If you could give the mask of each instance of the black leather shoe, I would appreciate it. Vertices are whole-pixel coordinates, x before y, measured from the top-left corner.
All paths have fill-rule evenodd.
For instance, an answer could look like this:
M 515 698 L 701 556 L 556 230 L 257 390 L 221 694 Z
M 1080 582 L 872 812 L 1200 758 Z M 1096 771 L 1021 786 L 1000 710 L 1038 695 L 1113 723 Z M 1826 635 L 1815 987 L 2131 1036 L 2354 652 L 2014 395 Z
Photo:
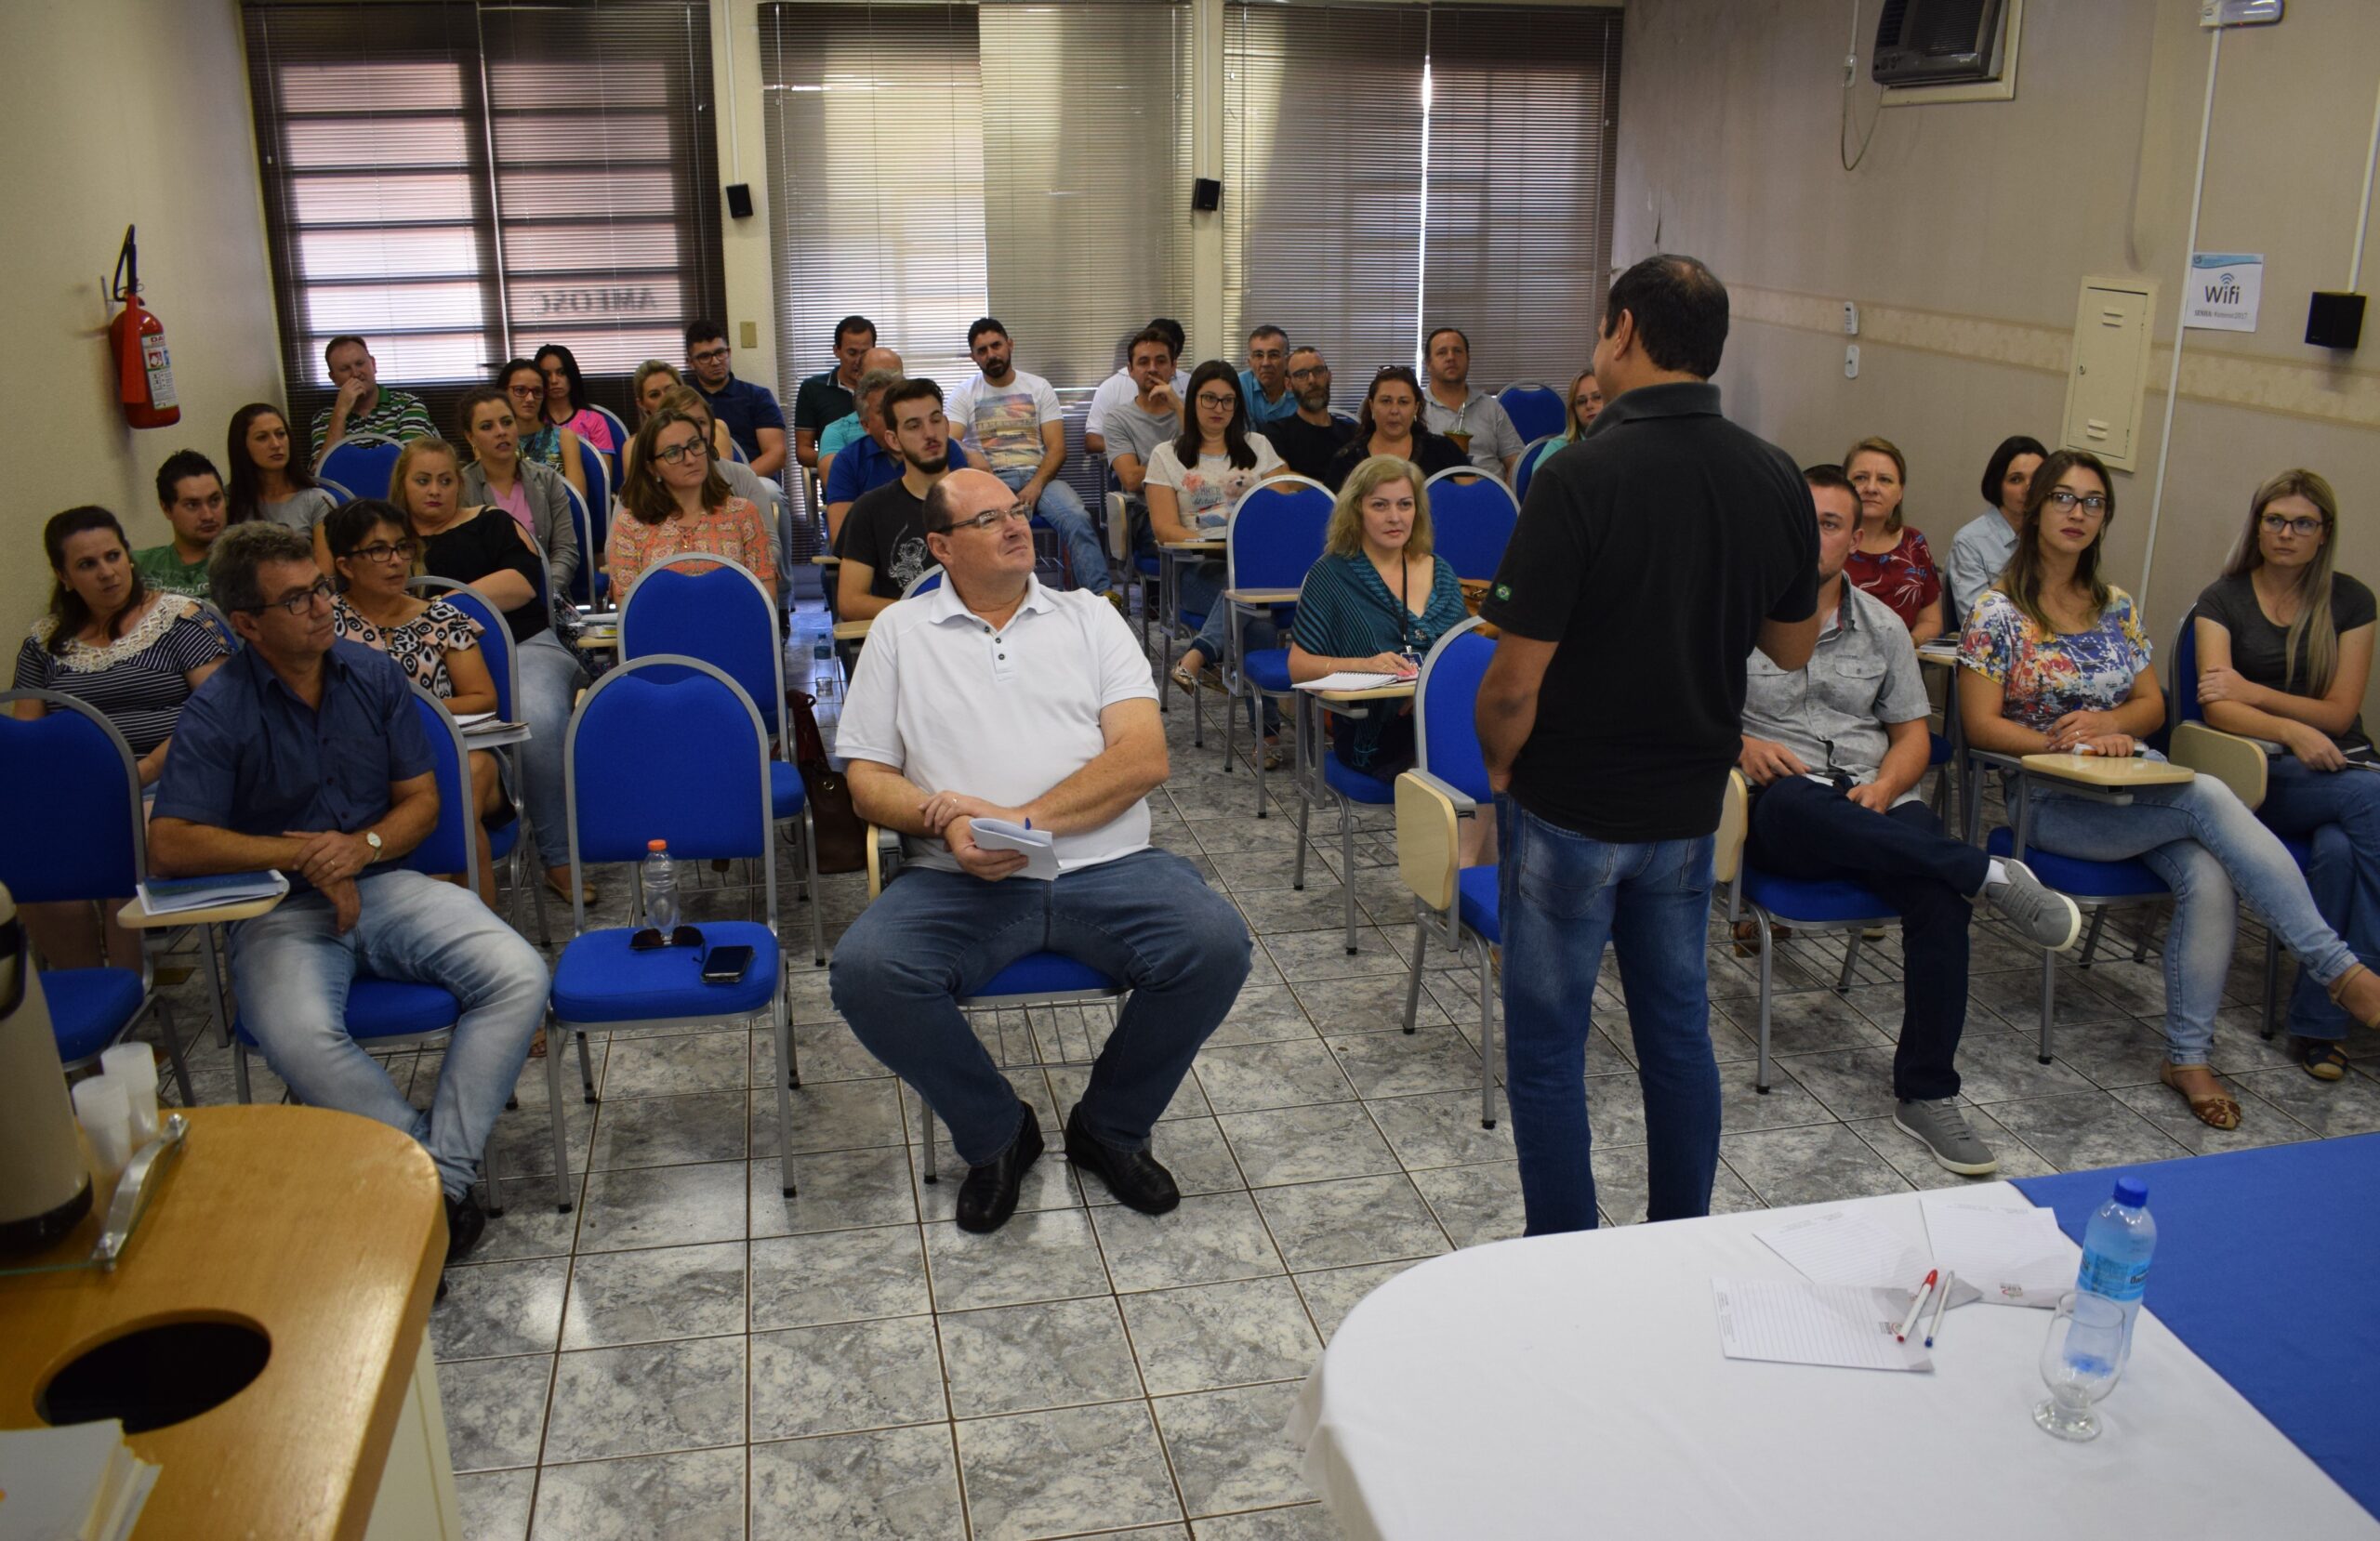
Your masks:
M 449 1245 L 445 1261 L 451 1264 L 468 1255 L 477 1245 L 485 1228 L 487 1217 L 472 1190 L 467 1189 L 460 1199 L 445 1198 L 445 1210 L 449 1230 Z
M 994 1231 L 1008 1220 L 1016 1208 L 1023 1176 L 1045 1150 L 1036 1113 L 1030 1106 L 1020 1102 L 1024 1117 L 1021 1131 L 1009 1147 L 991 1162 L 972 1167 L 961 1184 L 957 1200 L 956 1220 L 961 1230 L 980 1233 Z
M 1064 1138 L 1065 1155 L 1071 1164 L 1099 1173 L 1118 1202 L 1140 1212 L 1156 1216 L 1177 1207 L 1181 1195 L 1170 1172 L 1147 1151 L 1127 1152 L 1112 1147 L 1091 1136 L 1082 1125 L 1079 1104 L 1069 1114 Z

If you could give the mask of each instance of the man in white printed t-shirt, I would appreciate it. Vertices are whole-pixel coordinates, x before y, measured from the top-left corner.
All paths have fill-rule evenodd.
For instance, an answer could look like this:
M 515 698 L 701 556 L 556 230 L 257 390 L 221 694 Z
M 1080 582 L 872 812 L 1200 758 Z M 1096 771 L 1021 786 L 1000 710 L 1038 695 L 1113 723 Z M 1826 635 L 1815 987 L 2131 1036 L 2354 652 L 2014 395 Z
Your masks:
M 898 602 L 877 616 L 841 715 L 837 739 L 857 812 L 903 836 L 907 864 L 837 944 L 829 978 L 833 1003 L 863 1044 L 919 1093 L 945 1125 L 969 1172 L 957 1197 L 958 1225 L 972 1231 L 996 1231 L 1015 1209 L 1022 1176 L 1044 1149 L 1040 1126 L 970 1029 L 957 1003 L 1027 954 L 1053 952 L 1104 973 L 1130 993 L 1064 1131 L 1066 1159 L 1101 1175 L 1121 1203 L 1157 1215 L 1180 1202 L 1174 1180 L 1149 1151 L 1150 1133 L 1206 1039 L 1229 1012 L 1250 968 L 1250 941 L 1239 914 L 1181 858 L 1151 846 L 1146 795 L 1167 779 L 1168 753 L 1146 659 L 1123 619 L 1095 594 L 1049 591 L 1035 579 L 1028 508 L 994 475 L 970 468 L 940 481 L 925 501 L 929 550 L 946 574 L 941 587 Z M 1050 882 L 1020 876 L 1026 856 L 977 842 L 978 819 L 1050 832 L 1061 875 Z
M 1014 369 L 1011 336 L 998 320 L 987 317 L 976 321 L 969 331 L 969 349 L 981 373 L 953 393 L 946 411 L 956 435 L 973 441 L 984 453 L 986 467 L 1062 537 L 1074 586 L 1105 594 L 1120 612 L 1123 596 L 1111 581 L 1106 557 L 1092 522 L 1075 490 L 1058 476 L 1066 456 L 1063 412 L 1053 389 L 1044 377 Z

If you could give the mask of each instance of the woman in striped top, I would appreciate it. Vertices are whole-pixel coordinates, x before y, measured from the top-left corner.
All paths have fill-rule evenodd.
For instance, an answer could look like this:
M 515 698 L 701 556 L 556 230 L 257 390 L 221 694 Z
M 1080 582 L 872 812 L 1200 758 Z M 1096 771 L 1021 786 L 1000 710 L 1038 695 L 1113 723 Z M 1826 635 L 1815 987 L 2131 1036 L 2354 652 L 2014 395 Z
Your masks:
M 144 786 L 154 783 L 162 770 L 181 705 L 229 653 L 229 644 L 194 600 L 148 587 L 135 568 L 119 521 L 105 508 L 86 506 L 57 514 L 45 525 L 44 544 L 55 578 L 48 612 L 34 622 L 15 663 L 14 689 L 71 694 L 99 711 L 126 736 Z M 92 967 L 100 963 L 101 934 L 86 904 L 24 905 L 36 943 L 51 968 Z M 138 968 L 139 940 L 112 924 L 118 904 L 109 906 L 106 952 L 114 967 Z M 16 718 L 32 721 L 46 715 L 44 703 L 27 700 L 11 704 Z
M 1422 654 L 1468 613 L 1452 565 L 1434 554 L 1426 486 L 1418 466 L 1394 455 L 1365 459 L 1343 481 L 1327 533 L 1325 553 L 1309 572 L 1300 591 L 1288 664 L 1292 681 L 1306 681 L 1342 671 L 1414 676 Z M 1348 767 L 1386 781 L 1416 762 L 1413 725 L 1409 706 L 1337 721 L 1332 752 Z

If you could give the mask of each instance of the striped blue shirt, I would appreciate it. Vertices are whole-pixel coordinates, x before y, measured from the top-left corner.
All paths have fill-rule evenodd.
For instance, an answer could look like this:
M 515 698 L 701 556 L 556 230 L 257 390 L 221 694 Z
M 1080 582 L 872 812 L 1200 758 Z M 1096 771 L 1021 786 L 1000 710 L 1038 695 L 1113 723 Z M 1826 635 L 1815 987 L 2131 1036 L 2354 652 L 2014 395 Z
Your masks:
M 1360 658 L 1385 652 L 1421 654 L 1469 614 L 1456 573 L 1445 559 L 1437 556 L 1427 604 L 1418 615 L 1391 589 L 1366 555 L 1325 555 L 1309 570 L 1301 589 L 1292 633 L 1296 644 L 1309 653 L 1325 657 Z M 1367 718 L 1341 720 L 1336 731 L 1358 735 L 1344 757 L 1360 770 L 1369 763 L 1373 747 L 1389 723 L 1389 713 L 1375 713 Z

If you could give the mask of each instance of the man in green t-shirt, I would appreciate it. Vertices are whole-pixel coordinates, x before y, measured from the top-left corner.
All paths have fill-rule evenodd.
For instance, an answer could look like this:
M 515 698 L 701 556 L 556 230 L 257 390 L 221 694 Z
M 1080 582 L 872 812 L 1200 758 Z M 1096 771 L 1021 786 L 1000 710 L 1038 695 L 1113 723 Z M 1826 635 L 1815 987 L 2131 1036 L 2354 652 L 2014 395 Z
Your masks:
M 156 489 L 161 508 L 174 533 L 170 542 L 135 551 L 132 561 L 147 586 L 202 600 L 209 598 L 207 563 L 215 542 L 225 527 L 226 498 L 222 481 L 215 467 L 201 453 L 184 449 L 168 457 L 156 473 Z

